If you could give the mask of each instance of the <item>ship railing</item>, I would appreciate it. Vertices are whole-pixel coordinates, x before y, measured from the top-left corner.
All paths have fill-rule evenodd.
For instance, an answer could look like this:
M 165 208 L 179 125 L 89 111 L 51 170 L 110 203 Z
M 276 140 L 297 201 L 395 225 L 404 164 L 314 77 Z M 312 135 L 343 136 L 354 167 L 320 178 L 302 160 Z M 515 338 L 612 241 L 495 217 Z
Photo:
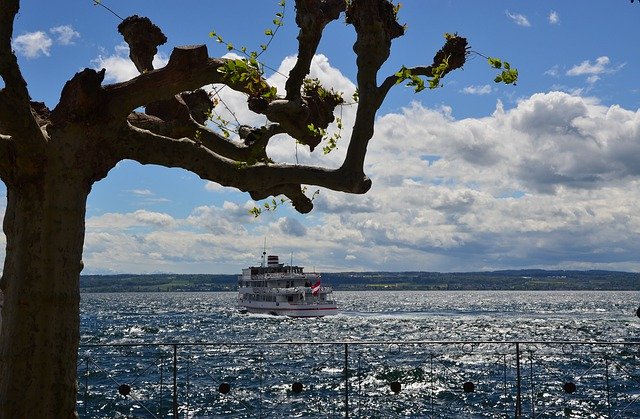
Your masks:
M 78 412 L 81 418 L 123 417 L 152 418 L 231 417 L 286 418 L 290 417 L 471 418 L 543 418 L 560 417 L 621 418 L 640 418 L 640 342 L 560 341 L 347 341 L 343 342 L 258 342 L 81 344 L 78 365 Z
M 276 287 L 243 287 L 245 286 L 237 288 L 239 292 L 250 292 L 254 291 L 262 293 L 277 294 L 311 294 L 312 292 L 310 287 Z M 330 286 L 321 286 L 319 290 L 320 293 L 332 293 L 334 289 Z

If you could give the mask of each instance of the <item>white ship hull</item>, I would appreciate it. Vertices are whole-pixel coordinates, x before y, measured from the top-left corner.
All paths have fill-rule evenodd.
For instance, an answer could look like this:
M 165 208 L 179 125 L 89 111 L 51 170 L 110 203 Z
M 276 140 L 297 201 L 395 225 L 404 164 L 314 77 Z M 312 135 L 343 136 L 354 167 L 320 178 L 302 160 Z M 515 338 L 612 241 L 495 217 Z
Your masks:
M 238 305 L 241 311 L 245 311 L 249 313 L 258 314 L 264 314 L 280 316 L 297 317 L 315 317 L 335 315 L 339 313 L 336 304 L 316 304 L 294 305 L 285 303 L 276 305 L 256 302 L 254 303 L 239 303 Z

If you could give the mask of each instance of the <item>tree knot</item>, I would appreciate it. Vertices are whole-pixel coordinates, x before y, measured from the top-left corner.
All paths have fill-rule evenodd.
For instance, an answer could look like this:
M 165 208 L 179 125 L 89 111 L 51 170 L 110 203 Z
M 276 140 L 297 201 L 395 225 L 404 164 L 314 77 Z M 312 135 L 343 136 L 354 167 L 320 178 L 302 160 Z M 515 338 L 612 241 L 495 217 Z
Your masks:
M 149 18 L 133 15 L 123 20 L 118 26 L 118 30 L 123 36 L 129 46 L 130 52 L 129 56 L 132 61 L 140 73 L 153 70 L 153 58 L 157 52 L 157 47 L 166 43 L 167 39 L 158 26 L 152 23 Z

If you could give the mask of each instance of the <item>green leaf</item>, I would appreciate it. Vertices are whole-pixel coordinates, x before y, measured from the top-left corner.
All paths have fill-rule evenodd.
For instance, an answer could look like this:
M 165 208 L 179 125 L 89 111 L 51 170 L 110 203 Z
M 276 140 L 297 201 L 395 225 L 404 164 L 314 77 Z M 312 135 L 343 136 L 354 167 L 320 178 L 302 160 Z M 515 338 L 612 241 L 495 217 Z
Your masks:
M 411 77 L 411 71 L 403 65 L 400 70 L 393 75 L 397 77 L 395 84 L 399 84 L 405 80 Z
M 273 36 L 273 31 L 271 29 L 267 29 L 264 31 L 265 35 L 269 36 Z
M 502 63 L 500 59 L 496 58 L 489 57 L 488 59 L 489 65 L 496 69 L 500 69 L 502 67 Z

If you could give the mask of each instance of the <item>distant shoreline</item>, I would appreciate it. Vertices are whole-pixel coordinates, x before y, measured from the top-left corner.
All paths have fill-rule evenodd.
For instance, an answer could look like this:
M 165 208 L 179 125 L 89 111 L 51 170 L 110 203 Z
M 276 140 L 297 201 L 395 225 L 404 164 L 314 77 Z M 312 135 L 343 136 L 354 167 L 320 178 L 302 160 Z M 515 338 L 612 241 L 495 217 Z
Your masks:
M 593 270 L 587 271 L 547 270 L 529 269 L 486 272 L 456 273 L 421 272 L 347 272 L 322 274 L 324 284 L 330 285 L 337 291 L 372 291 L 409 290 L 422 291 L 432 290 L 453 291 L 459 290 L 464 291 L 640 291 L 640 273 L 615 271 Z M 153 274 L 143 275 L 120 274 L 116 275 L 82 275 L 80 281 L 80 292 L 199 292 L 236 291 L 237 275 L 213 274 Z

